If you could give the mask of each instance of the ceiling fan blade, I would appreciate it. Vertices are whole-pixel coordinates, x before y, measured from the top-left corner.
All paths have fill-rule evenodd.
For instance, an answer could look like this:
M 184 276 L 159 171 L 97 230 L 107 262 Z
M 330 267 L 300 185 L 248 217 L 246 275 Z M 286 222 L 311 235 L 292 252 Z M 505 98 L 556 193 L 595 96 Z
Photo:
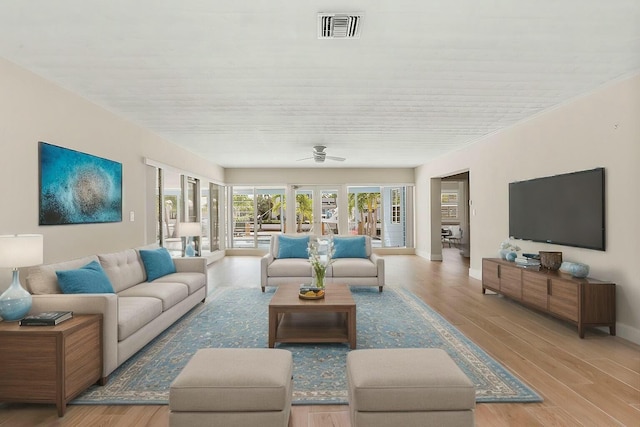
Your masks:
M 314 159 L 314 157 L 307 157 L 305 158 L 297 159 L 297 161 L 301 161 Z
M 326 156 L 326 159 L 328 159 L 336 161 L 345 161 L 346 159 L 341 157 L 331 156 Z

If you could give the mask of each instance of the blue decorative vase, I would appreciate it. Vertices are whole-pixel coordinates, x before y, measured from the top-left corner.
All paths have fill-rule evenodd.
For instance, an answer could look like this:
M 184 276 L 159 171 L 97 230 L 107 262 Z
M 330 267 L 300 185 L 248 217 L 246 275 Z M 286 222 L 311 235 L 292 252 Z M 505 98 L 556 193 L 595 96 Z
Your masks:
M 517 257 L 517 253 L 512 251 L 512 252 L 507 253 L 506 258 L 507 261 L 514 262 Z
M 186 247 L 185 252 L 185 256 L 188 257 L 193 257 L 196 255 L 195 250 L 191 244 L 189 243 Z
M 580 278 L 584 278 L 588 276 L 590 270 L 589 265 L 581 263 L 569 262 L 563 262 L 560 268 L 560 271 L 571 274 L 573 277 Z
M 31 308 L 32 304 L 32 298 L 31 294 L 21 287 L 18 276 L 18 271 L 16 268 L 13 272 L 13 281 L 9 287 L 0 297 L 0 316 L 5 321 L 16 321 L 24 318 Z

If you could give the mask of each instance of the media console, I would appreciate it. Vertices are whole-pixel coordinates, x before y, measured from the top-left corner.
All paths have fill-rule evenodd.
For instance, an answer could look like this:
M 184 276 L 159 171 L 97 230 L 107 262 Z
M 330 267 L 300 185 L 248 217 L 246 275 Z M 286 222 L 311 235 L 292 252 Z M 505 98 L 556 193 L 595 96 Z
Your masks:
M 585 327 L 592 326 L 608 326 L 611 336 L 616 334 L 615 325 L 616 319 L 615 284 L 588 278 L 575 278 L 568 274 L 543 269 L 539 271 L 516 266 L 513 262 L 500 259 L 484 258 L 482 262 L 482 292 L 485 293 L 486 289 L 496 292 L 530 307 L 549 314 L 577 325 L 580 338 L 584 338 Z

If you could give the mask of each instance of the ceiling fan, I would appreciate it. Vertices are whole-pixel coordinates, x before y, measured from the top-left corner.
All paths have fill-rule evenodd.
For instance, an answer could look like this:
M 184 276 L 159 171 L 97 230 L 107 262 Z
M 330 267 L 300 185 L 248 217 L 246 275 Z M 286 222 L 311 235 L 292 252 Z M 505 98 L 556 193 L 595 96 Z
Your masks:
M 325 153 L 326 146 L 322 145 L 314 145 L 313 148 L 312 157 L 302 158 L 297 161 L 309 160 L 313 159 L 317 163 L 323 163 L 327 159 L 337 161 L 345 161 L 346 159 L 342 157 L 330 156 Z

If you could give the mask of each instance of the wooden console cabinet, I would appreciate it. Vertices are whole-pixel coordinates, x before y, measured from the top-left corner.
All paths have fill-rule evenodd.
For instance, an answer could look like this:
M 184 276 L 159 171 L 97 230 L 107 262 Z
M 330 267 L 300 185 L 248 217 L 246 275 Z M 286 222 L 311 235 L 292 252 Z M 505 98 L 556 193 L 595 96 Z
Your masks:
M 482 264 L 482 292 L 485 293 L 486 289 L 496 292 L 526 305 L 577 325 L 580 338 L 584 338 L 585 327 L 592 326 L 608 326 L 611 335 L 615 335 L 616 308 L 615 295 L 615 284 L 608 282 L 604 282 L 589 278 L 575 278 L 568 274 L 543 269 L 539 271 L 518 267 L 515 263 L 493 258 L 484 258 Z
M 59 416 L 63 416 L 68 402 L 102 377 L 102 315 L 95 315 L 78 315 L 55 326 L 19 326 L 18 322 L 0 322 L 0 402 L 56 403 Z

